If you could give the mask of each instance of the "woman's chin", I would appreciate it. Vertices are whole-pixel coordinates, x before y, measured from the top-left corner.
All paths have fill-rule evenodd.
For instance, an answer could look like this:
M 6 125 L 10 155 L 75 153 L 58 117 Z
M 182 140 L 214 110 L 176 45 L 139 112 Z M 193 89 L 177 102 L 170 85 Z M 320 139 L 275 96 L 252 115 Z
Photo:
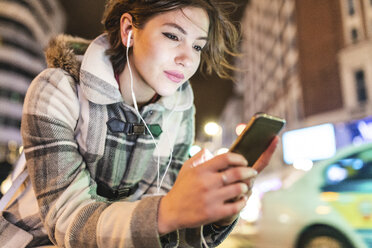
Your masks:
M 161 89 L 157 91 L 156 91 L 158 95 L 162 96 L 163 97 L 171 96 L 171 95 L 175 94 L 178 89 L 179 88 L 171 89 L 167 88 L 169 89 Z

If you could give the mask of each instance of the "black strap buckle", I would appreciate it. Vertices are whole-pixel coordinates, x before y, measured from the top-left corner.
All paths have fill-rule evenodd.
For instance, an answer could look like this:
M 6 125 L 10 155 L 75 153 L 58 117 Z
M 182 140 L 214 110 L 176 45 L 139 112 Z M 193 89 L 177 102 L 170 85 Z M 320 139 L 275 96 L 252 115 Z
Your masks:
M 147 129 L 144 124 L 138 123 L 128 123 L 116 118 L 112 118 L 106 122 L 107 125 L 110 131 L 114 133 L 118 133 L 122 132 L 127 134 L 128 135 L 149 135 L 149 133 Z M 151 133 L 154 137 L 159 137 L 162 132 L 162 130 L 159 124 L 149 124 L 147 125 Z
M 146 130 L 147 132 L 145 125 L 143 124 L 136 124 L 130 123 L 131 127 L 130 130 L 132 131 L 127 133 L 129 134 L 127 135 L 143 135 L 147 133 Z
M 135 193 L 135 192 L 138 188 L 138 183 L 135 184 L 131 186 L 126 186 L 121 188 L 115 189 L 114 189 L 110 187 L 104 183 L 100 182 L 97 182 L 97 194 L 108 199 L 112 201 L 117 200 L 128 197 L 133 194 Z

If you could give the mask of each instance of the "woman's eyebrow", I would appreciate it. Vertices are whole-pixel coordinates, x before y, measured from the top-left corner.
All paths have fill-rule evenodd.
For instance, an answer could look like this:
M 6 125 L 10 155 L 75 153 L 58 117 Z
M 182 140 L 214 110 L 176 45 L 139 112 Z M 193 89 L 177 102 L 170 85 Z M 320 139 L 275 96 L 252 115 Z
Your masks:
M 164 26 L 168 26 L 178 29 L 182 34 L 187 35 L 186 29 L 185 31 L 180 25 L 179 25 L 175 23 L 165 23 Z M 202 36 L 197 38 L 198 39 L 202 40 L 206 40 L 209 39 L 205 36 Z

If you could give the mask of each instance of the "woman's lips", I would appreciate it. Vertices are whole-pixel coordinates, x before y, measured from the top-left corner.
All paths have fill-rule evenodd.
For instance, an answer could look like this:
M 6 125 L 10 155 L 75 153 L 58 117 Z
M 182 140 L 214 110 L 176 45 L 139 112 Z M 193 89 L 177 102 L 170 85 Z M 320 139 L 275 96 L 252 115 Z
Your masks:
M 177 83 L 181 82 L 184 78 L 184 75 L 183 74 L 176 71 L 164 71 L 165 75 L 172 81 Z

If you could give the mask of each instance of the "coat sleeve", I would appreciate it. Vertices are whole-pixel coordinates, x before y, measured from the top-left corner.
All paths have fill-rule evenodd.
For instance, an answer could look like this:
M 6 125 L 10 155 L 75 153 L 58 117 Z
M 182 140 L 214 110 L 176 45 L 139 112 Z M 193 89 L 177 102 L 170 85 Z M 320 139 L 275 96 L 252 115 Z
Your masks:
M 42 221 L 51 241 L 55 244 L 62 247 L 134 247 L 137 239 L 145 239 L 149 247 L 161 247 L 157 231 L 157 212 L 160 196 L 155 196 L 134 202 L 108 202 L 96 194 L 96 183 L 92 180 L 83 158 L 79 152 L 77 143 L 74 136 L 74 132 L 79 116 L 80 106 L 76 91 L 75 82 L 67 73 L 60 69 L 47 69 L 38 76 L 32 83 L 27 93 L 24 106 L 22 125 L 22 135 L 28 170 L 38 203 Z M 143 228 L 141 237 L 134 237 L 130 225 L 139 226 L 144 219 L 134 219 L 134 215 L 145 216 L 146 223 L 142 223 Z

